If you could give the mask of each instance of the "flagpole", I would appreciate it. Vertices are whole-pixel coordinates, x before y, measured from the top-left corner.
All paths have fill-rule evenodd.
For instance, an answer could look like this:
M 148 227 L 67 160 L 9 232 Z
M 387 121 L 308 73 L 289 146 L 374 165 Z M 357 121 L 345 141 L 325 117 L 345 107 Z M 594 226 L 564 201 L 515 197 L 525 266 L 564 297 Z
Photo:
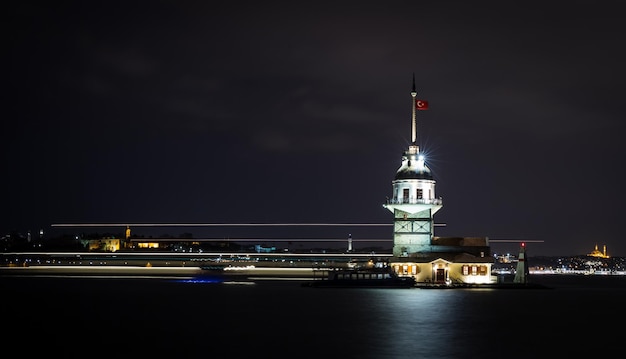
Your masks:
M 412 140 L 411 144 L 415 146 L 416 138 L 416 96 L 417 94 L 415 84 L 415 76 L 413 72 L 413 81 L 411 94 L 412 98 Z

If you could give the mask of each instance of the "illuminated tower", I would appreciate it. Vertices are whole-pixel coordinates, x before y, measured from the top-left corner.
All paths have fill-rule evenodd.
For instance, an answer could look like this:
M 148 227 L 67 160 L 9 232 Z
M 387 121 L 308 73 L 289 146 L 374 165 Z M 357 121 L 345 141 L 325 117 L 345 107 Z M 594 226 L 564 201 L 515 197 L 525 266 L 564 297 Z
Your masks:
M 526 284 L 529 271 L 525 253 L 525 243 L 522 242 L 520 246 L 520 250 L 518 258 L 518 263 L 516 269 L 516 273 L 514 279 L 514 283 L 521 283 Z
M 413 84 L 411 93 L 412 101 L 412 142 L 402 156 L 402 162 L 392 182 L 393 192 L 393 197 L 386 202 L 383 206 L 394 213 L 394 238 L 393 255 L 398 257 L 407 256 L 412 253 L 432 252 L 432 241 L 434 234 L 434 225 L 433 216 L 442 206 L 442 200 L 435 197 L 435 181 L 416 142 L 417 137 L 416 118 L 416 107 L 421 100 L 416 100 L 415 79 L 413 74 Z

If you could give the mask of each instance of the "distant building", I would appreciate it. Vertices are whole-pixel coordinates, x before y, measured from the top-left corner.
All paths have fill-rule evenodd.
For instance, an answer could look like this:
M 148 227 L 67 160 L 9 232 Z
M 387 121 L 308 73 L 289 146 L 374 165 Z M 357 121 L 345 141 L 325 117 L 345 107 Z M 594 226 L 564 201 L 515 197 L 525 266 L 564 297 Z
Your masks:
M 596 243 L 595 248 L 591 253 L 587 254 L 588 256 L 600 258 L 609 258 L 608 254 L 607 253 L 606 245 L 603 246 L 603 252 L 601 252 L 598 250 L 598 246 Z
M 255 244 L 254 247 L 255 252 L 260 253 L 272 253 L 276 252 L 276 247 L 266 247 L 259 244 Z
M 118 238 L 111 238 L 89 239 L 82 242 L 87 241 L 86 246 L 89 251 L 96 251 L 115 252 L 120 250 L 121 245 L 122 241 Z
M 394 214 L 393 244 L 393 258 L 389 263 L 399 275 L 416 277 L 417 282 L 447 284 L 458 283 L 484 284 L 497 282 L 497 277 L 491 275 L 491 268 L 494 262 L 487 237 L 434 237 L 434 214 L 443 207 L 442 199 L 435 195 L 435 180 L 417 143 L 416 110 L 427 110 L 427 102 L 416 98 L 415 81 L 413 77 L 412 100 L 412 142 L 402 156 L 402 162 L 392 182 L 393 195 L 383 206 Z

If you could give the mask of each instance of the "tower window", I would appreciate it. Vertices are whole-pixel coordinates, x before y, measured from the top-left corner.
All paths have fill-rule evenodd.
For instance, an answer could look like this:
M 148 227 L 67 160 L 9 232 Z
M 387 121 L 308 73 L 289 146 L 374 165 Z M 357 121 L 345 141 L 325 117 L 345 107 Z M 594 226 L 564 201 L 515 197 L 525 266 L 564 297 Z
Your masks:
M 403 203 L 408 203 L 409 201 L 409 190 L 410 189 L 406 188 L 404 189 L 403 190 Z
M 416 198 L 419 199 L 423 199 L 423 190 L 419 188 L 416 191 Z

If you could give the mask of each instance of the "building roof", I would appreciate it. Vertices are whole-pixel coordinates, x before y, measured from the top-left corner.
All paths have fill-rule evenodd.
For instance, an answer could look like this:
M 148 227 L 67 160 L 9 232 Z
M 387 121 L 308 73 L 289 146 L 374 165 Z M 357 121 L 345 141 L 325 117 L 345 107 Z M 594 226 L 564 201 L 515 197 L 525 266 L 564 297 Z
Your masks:
M 394 257 L 392 261 L 395 262 L 405 262 L 426 263 L 430 263 L 440 259 L 452 263 L 494 263 L 495 259 L 490 256 L 477 256 L 464 252 L 460 253 L 438 252 L 429 252 L 425 253 L 412 253 L 406 257 Z

